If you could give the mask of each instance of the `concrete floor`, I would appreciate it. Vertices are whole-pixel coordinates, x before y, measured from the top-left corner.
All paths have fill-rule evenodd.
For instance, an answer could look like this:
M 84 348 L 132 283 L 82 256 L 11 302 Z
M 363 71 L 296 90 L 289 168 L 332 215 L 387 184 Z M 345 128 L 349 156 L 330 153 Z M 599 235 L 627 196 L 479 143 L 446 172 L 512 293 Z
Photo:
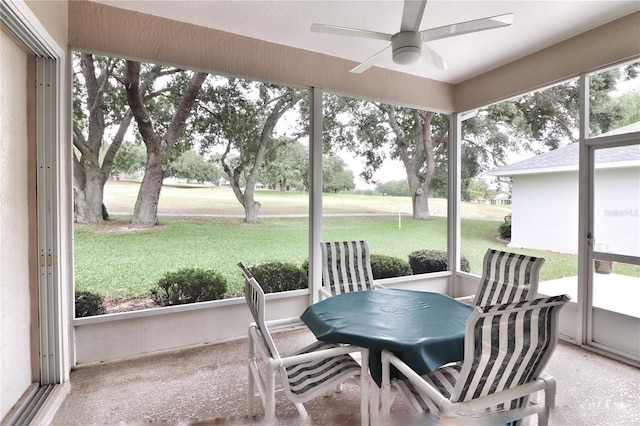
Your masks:
M 206 346 L 127 361 L 78 368 L 71 372 L 71 389 L 54 418 L 53 425 L 240 425 L 263 424 L 261 406 L 256 417 L 249 419 L 246 412 L 247 352 L 247 340 L 241 340 L 223 344 Z M 640 425 L 640 369 L 595 354 L 561 341 L 546 371 L 557 379 L 558 385 L 556 408 L 551 410 L 550 425 Z M 310 416 L 307 420 L 301 419 L 293 405 L 283 398 L 277 404 L 278 425 L 360 425 L 359 404 L 359 386 L 355 383 L 345 383 L 342 393 L 319 398 L 305 404 Z M 275 335 L 276 343 L 287 353 L 286 348 L 298 348 L 312 340 L 313 336 L 307 329 Z M 392 411 L 392 416 L 380 423 L 397 425 L 413 424 L 415 419 L 407 415 L 407 408 L 400 402 L 395 402 Z

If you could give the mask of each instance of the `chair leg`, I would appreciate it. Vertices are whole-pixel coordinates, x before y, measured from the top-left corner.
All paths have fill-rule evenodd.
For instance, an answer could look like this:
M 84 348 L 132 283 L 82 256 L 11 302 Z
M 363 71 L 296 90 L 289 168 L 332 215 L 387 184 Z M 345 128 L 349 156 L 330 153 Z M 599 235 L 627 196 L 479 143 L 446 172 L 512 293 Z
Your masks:
M 248 416 L 249 418 L 253 417 L 254 413 L 253 407 L 255 395 L 255 384 L 251 368 L 251 364 L 249 362 L 248 375 L 248 387 L 247 404 Z
M 538 412 L 538 417 L 537 415 L 538 421 L 538 426 L 548 426 L 549 414 L 549 408 L 545 406 L 543 411 Z
M 381 411 L 380 398 L 380 390 L 374 380 L 371 378 L 369 381 L 369 390 L 370 394 L 369 401 L 369 409 L 371 418 L 373 424 L 374 420 L 377 425 Z
M 255 359 L 255 348 L 251 336 L 249 336 L 249 349 L 248 376 L 248 395 L 247 404 L 248 416 L 249 418 L 253 417 L 254 413 L 254 408 L 253 408 L 255 396 L 255 382 L 251 366 Z
M 266 386 L 265 393 L 266 393 L 264 401 L 265 420 L 270 421 L 275 420 L 275 372 L 272 366 L 267 363 L 266 368 Z
M 301 417 L 305 418 L 308 417 L 308 413 L 302 403 L 294 403 L 295 406 L 297 410 Z
M 544 392 L 545 398 L 544 402 L 546 407 L 550 408 L 555 408 L 556 391 L 557 383 L 553 377 L 547 375 L 542 377 L 546 384 Z

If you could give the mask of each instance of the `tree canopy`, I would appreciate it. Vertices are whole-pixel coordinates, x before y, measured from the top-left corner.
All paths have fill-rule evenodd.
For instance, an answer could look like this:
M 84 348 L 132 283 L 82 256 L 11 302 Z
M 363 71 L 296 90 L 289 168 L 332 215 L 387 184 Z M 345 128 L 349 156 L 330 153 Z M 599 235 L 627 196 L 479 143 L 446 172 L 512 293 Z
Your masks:
M 245 210 L 245 221 L 249 223 L 257 223 L 260 204 L 255 198 L 255 189 L 261 176 L 263 168 L 269 163 L 278 159 L 279 148 L 294 144 L 297 136 L 305 132 L 306 128 L 300 129 L 295 122 L 291 123 L 289 135 L 278 135 L 278 124 L 288 111 L 293 111 L 308 93 L 304 90 L 245 80 L 218 77 L 205 87 L 197 107 L 198 122 L 196 128 L 200 136 L 200 143 L 203 150 L 222 152 L 219 161 L 228 179 L 236 197 Z M 281 174 L 281 179 L 286 177 Z
M 74 208 L 76 220 L 82 222 L 102 222 L 104 184 L 109 176 L 137 173 L 143 167 L 144 173 L 132 220 L 133 225 L 152 226 L 157 223 L 157 206 L 164 176 L 171 176 L 198 181 L 216 180 L 224 172 L 245 212 L 245 221 L 255 223 L 261 206 L 253 192 L 258 183 L 282 190 L 308 187 L 308 150 L 299 142 L 308 135 L 309 99 L 307 90 L 156 65 L 84 53 L 73 53 L 73 71 Z M 406 185 L 387 183 L 379 185 L 379 191 L 409 194 L 412 199 L 414 219 L 429 219 L 428 197 L 448 195 L 449 115 L 335 95 L 325 95 L 323 102 L 324 192 L 352 191 L 355 186 L 353 173 L 336 154 L 345 151 L 362 160 L 362 176 L 367 182 L 375 183 L 373 176 L 387 159 L 400 160 L 407 174 Z M 476 180 L 484 171 L 504 164 L 510 153 L 522 151 L 534 154 L 555 149 L 578 138 L 579 85 L 576 79 L 565 83 L 484 108 L 462 125 L 462 197 L 467 200 L 483 190 Z M 590 132 L 596 135 L 640 120 L 640 93 L 636 91 L 621 96 L 615 95 L 619 82 L 637 78 L 640 62 L 590 76 Z M 131 126 L 137 133 L 136 143 L 124 143 Z M 199 154 L 205 154 L 219 165 L 218 169 L 202 158 Z
M 346 162 L 341 157 L 330 155 L 325 155 L 323 158 L 323 192 L 337 193 L 345 191 L 352 191 L 355 187 L 354 176 L 352 171 L 347 166 Z

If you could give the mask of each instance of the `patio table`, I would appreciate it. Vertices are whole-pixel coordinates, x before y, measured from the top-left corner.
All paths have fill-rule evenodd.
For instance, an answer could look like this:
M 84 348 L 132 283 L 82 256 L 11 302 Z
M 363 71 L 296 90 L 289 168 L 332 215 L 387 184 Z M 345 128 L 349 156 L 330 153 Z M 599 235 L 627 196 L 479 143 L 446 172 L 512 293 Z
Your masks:
M 419 374 L 425 374 L 449 362 L 459 361 L 463 360 L 465 328 L 466 322 L 473 308 L 446 295 L 438 293 L 395 289 L 378 289 L 341 294 L 331 297 L 308 307 L 300 317 L 319 340 L 335 343 L 350 344 L 370 348 L 369 365 L 371 375 L 379 387 L 381 382 L 381 364 L 380 353 L 383 348 L 393 352 Z

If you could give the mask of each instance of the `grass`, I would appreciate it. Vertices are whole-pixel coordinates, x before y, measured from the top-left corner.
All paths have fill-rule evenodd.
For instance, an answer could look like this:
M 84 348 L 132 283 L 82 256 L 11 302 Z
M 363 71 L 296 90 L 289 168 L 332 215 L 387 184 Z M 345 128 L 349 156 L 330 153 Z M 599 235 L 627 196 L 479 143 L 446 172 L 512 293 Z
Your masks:
M 240 218 L 198 217 L 167 217 L 162 219 L 163 225 L 149 230 L 130 230 L 125 220 L 118 220 L 107 225 L 76 225 L 75 232 L 76 289 L 96 292 L 114 300 L 146 296 L 163 273 L 187 267 L 215 269 L 227 278 L 229 295 L 242 289 L 242 279 L 236 264 L 239 260 L 249 265 L 278 259 L 300 264 L 308 258 L 308 219 L 299 217 L 267 218 L 254 225 L 245 224 Z M 373 253 L 394 255 L 406 259 L 410 251 L 429 247 L 441 249 L 446 248 L 446 221 L 440 218 L 427 221 L 403 220 L 403 227 L 398 229 L 397 217 L 379 216 L 359 217 L 327 217 L 324 221 L 324 240 L 351 239 L 368 239 Z M 388 244 L 389 240 L 397 241 L 392 245 Z
M 282 193 L 275 191 L 259 191 L 258 196 L 263 216 L 258 224 L 250 225 L 243 222 L 242 210 L 229 188 L 209 188 L 200 186 L 164 187 L 158 208 L 161 215 L 161 225 L 152 229 L 134 230 L 128 225 L 138 185 L 124 182 L 108 182 L 106 189 L 105 203 L 113 218 L 106 225 L 75 225 L 75 276 L 76 290 L 94 292 L 114 301 L 147 296 L 164 273 L 188 267 L 214 269 L 227 278 L 229 295 L 240 292 L 243 284 L 236 262 L 241 261 L 249 265 L 267 261 L 280 260 L 301 264 L 308 256 L 308 219 L 304 217 L 265 217 L 270 214 L 304 214 L 308 213 L 307 196 L 300 193 Z M 361 196 L 338 194 L 326 194 L 323 198 L 324 212 L 350 214 L 364 212 L 377 215 L 326 216 L 323 220 L 323 240 L 367 239 L 373 254 L 385 254 L 405 259 L 413 250 L 426 249 L 447 250 L 447 221 L 445 217 L 437 217 L 424 221 L 402 216 L 399 224 L 397 212 L 410 213 L 411 201 L 405 197 Z M 466 204 L 462 208 L 462 254 L 469 259 L 473 274 L 482 274 L 481 261 L 487 248 L 504 246 L 497 240 L 497 229 L 509 207 Z M 577 274 L 577 260 L 575 256 L 526 249 L 527 253 L 545 257 L 546 262 L 541 272 L 541 279 L 545 280 Z M 432 214 L 446 215 L 446 200 L 432 199 L 430 205 Z M 212 215 L 240 215 L 240 217 L 221 217 Z M 628 274 L 640 275 L 637 267 Z M 177 216 L 199 214 L 206 216 Z

